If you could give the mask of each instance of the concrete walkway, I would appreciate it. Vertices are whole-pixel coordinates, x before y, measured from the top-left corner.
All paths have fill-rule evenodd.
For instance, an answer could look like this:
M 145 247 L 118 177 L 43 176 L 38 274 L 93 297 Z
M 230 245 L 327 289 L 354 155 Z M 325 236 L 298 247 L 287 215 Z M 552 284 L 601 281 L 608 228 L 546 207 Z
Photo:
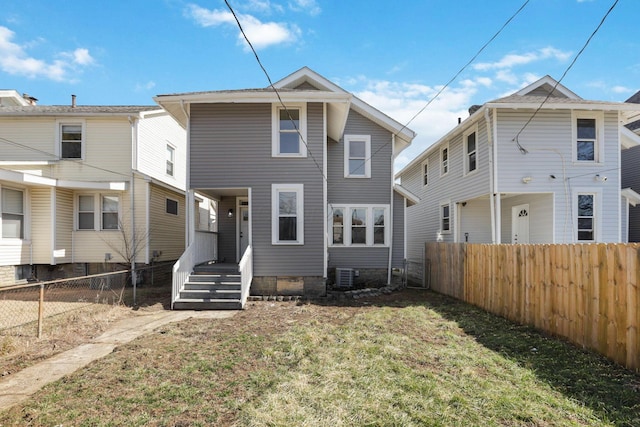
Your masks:
M 85 344 L 64 352 L 44 361 L 11 375 L 6 379 L 0 382 L 0 412 L 13 406 L 24 401 L 47 384 L 55 381 L 109 354 L 118 346 L 129 342 L 166 324 L 185 320 L 189 318 L 211 319 L 231 318 L 237 311 L 161 311 L 132 318 L 123 319 L 113 324 L 105 333 Z

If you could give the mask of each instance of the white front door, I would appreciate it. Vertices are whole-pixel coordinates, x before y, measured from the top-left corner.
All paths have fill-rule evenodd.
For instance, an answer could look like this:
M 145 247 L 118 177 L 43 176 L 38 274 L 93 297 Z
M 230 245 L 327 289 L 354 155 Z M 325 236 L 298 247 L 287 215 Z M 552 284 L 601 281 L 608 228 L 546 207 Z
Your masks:
M 529 244 L 529 204 L 524 204 L 512 207 L 512 243 Z
M 240 206 L 239 211 L 239 246 L 240 250 L 238 258 L 238 263 L 243 256 L 249 242 L 249 210 L 247 206 Z

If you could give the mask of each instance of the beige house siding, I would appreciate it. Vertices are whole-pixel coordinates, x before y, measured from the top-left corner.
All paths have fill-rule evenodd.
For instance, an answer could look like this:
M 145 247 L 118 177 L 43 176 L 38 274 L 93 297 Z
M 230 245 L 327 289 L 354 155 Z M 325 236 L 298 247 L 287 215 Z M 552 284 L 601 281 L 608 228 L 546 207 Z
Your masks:
M 55 119 L 49 118 L 35 118 L 31 117 L 25 118 L 12 117 L 10 118 L 0 118 L 0 127 L 2 130 L 2 137 L 13 142 L 33 148 L 29 149 L 10 144 L 2 144 L 2 161 L 44 161 L 54 159 L 54 145 L 56 130 Z M 51 156 L 46 155 L 45 153 L 51 153 Z
M 163 251 L 158 261 L 177 260 L 182 254 L 184 250 L 185 236 L 185 197 L 179 193 L 174 192 L 156 185 L 151 185 L 150 188 L 151 197 L 150 202 L 150 251 Z M 166 213 L 166 198 L 178 201 L 178 216 Z
M 72 255 L 72 235 L 74 223 L 74 194 L 72 190 L 64 189 L 56 189 L 56 230 L 54 250 L 54 259 L 57 264 L 73 262 Z
M 38 264 L 50 264 L 52 259 L 52 208 L 51 204 L 53 195 L 55 190 L 51 188 L 32 188 L 30 191 L 31 223 L 31 230 L 30 234 L 33 246 L 33 263 Z

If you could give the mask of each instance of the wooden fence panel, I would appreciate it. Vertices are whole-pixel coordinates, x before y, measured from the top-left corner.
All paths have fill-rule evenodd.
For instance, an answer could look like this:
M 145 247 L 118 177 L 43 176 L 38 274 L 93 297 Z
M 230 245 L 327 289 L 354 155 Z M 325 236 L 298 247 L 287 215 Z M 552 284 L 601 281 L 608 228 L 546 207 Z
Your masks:
M 426 243 L 425 256 L 431 263 L 431 286 L 435 291 L 458 298 L 514 321 L 532 326 L 568 339 L 578 345 L 596 350 L 628 368 L 640 371 L 640 244 L 518 245 L 509 245 Z

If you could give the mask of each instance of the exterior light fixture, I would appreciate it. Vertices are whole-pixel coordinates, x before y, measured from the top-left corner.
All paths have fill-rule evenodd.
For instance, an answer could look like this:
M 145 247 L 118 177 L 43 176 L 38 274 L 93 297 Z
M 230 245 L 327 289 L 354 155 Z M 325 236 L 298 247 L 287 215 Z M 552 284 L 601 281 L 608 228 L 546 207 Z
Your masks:
M 522 182 L 525 184 L 526 184 L 530 183 L 533 179 L 534 178 L 530 176 L 526 176 L 522 178 Z
M 228 218 L 233 218 L 234 214 L 234 212 L 232 208 L 231 207 L 228 211 L 228 215 L 227 213 Z

